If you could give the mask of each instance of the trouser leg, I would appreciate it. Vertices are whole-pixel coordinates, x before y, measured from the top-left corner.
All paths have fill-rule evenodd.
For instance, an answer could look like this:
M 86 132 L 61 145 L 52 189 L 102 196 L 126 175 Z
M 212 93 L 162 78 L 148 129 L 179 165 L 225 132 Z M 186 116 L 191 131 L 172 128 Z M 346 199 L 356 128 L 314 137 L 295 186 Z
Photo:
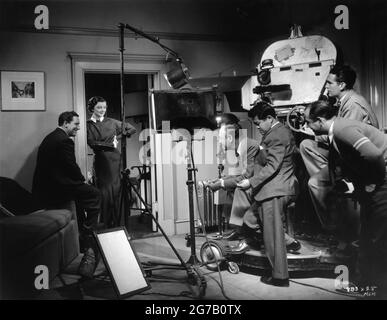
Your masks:
M 328 197 L 331 193 L 333 186 L 330 180 L 328 166 L 326 166 L 316 174 L 311 177 L 308 182 L 309 191 L 314 208 L 319 220 L 323 228 L 327 230 L 331 230 L 335 228 L 330 218 L 330 214 L 328 206 Z
M 264 228 L 263 223 L 262 217 L 262 213 L 260 213 L 260 206 L 258 202 L 254 201 L 247 211 L 246 210 L 245 214 L 243 218 L 244 225 L 243 223 L 244 228 L 242 229 L 244 234 L 253 234 L 249 231 L 251 230 L 256 233 Z M 284 234 L 285 244 L 288 245 L 294 242 L 295 240 L 294 238 L 287 234 L 286 225 L 286 205 L 283 209 L 283 214 L 281 214 L 282 226 Z M 290 200 L 295 197 L 289 197 Z
M 98 217 L 100 213 L 101 198 L 100 191 L 96 188 L 88 184 L 84 184 L 79 186 L 73 187 L 71 191 L 78 205 L 86 212 L 86 216 L 83 220 L 83 224 L 82 226 L 85 232 L 89 231 L 96 227 L 98 221 Z
M 237 226 L 241 226 L 243 225 L 244 217 L 246 213 L 250 208 L 253 202 L 251 199 L 251 192 L 250 190 L 246 190 L 246 191 L 239 188 L 235 189 L 230 217 L 229 224 L 231 224 Z
M 379 293 L 387 294 L 387 207 L 387 182 L 381 186 L 373 194 L 364 194 L 361 200 L 361 229 L 359 255 L 359 268 L 361 280 L 361 284 L 365 286 L 370 285 L 377 285 Z
M 300 147 L 300 153 L 304 162 L 306 168 L 310 176 L 312 176 L 320 171 L 323 167 L 327 166 L 328 162 L 328 153 L 329 153 L 327 148 L 323 148 L 317 141 L 306 139 L 301 142 Z
M 285 235 L 283 221 L 284 220 L 283 216 L 285 212 L 289 197 L 278 197 L 259 203 L 259 211 L 263 224 L 263 235 L 266 254 L 272 267 L 272 277 L 279 279 L 289 279 L 286 247 L 285 240 Z

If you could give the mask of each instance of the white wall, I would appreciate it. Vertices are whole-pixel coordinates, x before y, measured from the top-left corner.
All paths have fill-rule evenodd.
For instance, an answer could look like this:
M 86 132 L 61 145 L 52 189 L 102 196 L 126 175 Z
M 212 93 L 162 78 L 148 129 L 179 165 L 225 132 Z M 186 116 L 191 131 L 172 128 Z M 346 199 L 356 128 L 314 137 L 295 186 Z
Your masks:
M 46 112 L 0 112 L 0 175 L 14 178 L 27 189 L 31 188 L 33 170 L 35 166 L 36 150 L 45 135 L 55 128 L 58 115 L 64 111 L 73 109 L 71 62 L 68 56 L 68 52 L 87 53 L 109 53 L 118 54 L 118 41 L 117 37 L 27 32 L 0 31 L 0 70 L 41 71 L 45 72 L 46 82 Z M 110 6 L 107 11 L 107 3 L 101 3 L 99 7 L 88 7 L 93 12 L 85 16 L 86 7 L 82 10 L 78 7 L 69 6 L 57 7 L 50 9 L 50 23 L 60 26 L 73 27 L 105 27 L 114 28 L 116 22 L 122 19 L 132 17 L 133 24 L 141 24 L 145 30 L 165 30 L 169 32 L 175 30 L 177 22 L 170 17 L 171 12 L 145 6 L 140 8 L 138 12 L 133 8 L 126 13 L 122 8 L 122 3 L 117 7 Z M 200 41 L 162 40 L 164 44 L 177 51 L 184 59 L 191 72 L 191 77 L 199 77 L 217 73 L 229 66 L 238 65 L 238 73 L 248 73 L 249 67 L 250 44 L 246 43 Z M 125 38 L 126 54 L 164 54 L 163 50 L 155 44 L 146 39 L 141 39 Z M 194 19 L 180 17 L 181 29 L 192 30 L 194 25 L 200 28 L 206 28 L 206 23 L 198 23 L 198 11 Z M 21 11 L 16 15 L 15 24 L 27 25 L 34 16 Z M 171 21 L 167 25 L 164 21 Z
M 35 2 L 25 1 L 1 2 L 0 7 L 0 70 L 43 71 L 46 77 L 46 112 L 0 112 L 0 175 L 14 178 L 26 188 L 30 190 L 35 165 L 36 149 L 45 135 L 55 128 L 58 116 L 62 111 L 73 109 L 71 62 L 67 52 L 118 54 L 117 23 L 124 22 L 148 32 L 161 34 L 161 42 L 179 53 L 184 59 L 191 72 L 192 77 L 204 77 L 217 75 L 223 70 L 223 76 L 231 76 L 234 69 L 238 75 L 248 74 L 257 64 L 264 49 L 272 42 L 286 37 L 286 32 L 274 38 L 253 42 L 232 40 L 247 26 L 231 15 L 228 4 L 232 2 L 175 0 L 117 1 L 83 1 L 71 1 L 47 2 L 50 12 L 50 29 L 46 32 L 33 30 Z M 351 15 L 350 30 L 335 30 L 332 21 L 320 23 L 312 30 L 308 30 L 308 34 L 320 33 L 342 47 L 346 61 L 354 66 L 359 72 L 358 88 L 363 87 L 361 70 L 362 62 L 359 20 Z M 147 39 L 127 37 L 125 41 L 126 54 L 164 54 L 163 50 Z M 265 39 L 265 27 L 255 32 L 257 36 Z M 224 41 L 216 40 L 215 34 L 223 35 Z M 96 33 L 100 29 L 101 35 Z

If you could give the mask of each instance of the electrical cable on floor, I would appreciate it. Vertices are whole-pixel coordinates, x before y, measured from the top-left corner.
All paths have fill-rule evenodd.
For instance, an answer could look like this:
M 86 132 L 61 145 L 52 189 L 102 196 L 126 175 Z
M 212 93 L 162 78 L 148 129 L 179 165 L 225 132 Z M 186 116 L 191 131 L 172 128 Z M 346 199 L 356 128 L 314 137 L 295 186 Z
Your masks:
M 206 241 L 206 243 L 210 243 L 205 229 L 205 225 L 204 225 L 202 216 L 199 203 L 197 185 L 196 168 L 193 155 L 192 148 L 192 140 L 191 142 L 191 149 L 190 147 L 191 159 L 193 168 L 194 184 L 195 193 L 198 212 L 199 217 L 201 225 L 202 225 L 203 233 L 205 237 Z M 209 245 L 209 247 L 217 265 L 220 283 L 219 284 L 222 294 L 227 300 L 232 300 L 232 299 L 228 297 L 225 291 L 224 286 L 223 279 L 221 273 L 220 266 L 220 262 L 217 258 L 213 251 L 213 247 Z
M 314 288 L 331 293 L 344 296 L 351 297 L 362 297 L 356 295 L 343 293 L 327 289 L 314 285 L 304 283 L 293 280 L 290 279 L 289 282 L 292 282 L 300 285 Z

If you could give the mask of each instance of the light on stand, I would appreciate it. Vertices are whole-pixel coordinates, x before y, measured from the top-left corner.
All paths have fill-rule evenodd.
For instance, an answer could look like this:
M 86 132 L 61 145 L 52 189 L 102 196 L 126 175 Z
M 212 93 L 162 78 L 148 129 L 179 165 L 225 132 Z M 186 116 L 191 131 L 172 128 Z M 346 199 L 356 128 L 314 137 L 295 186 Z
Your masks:
M 177 67 L 172 69 L 164 75 L 165 78 L 168 83 L 168 85 L 174 89 L 176 89 L 180 88 L 186 84 L 188 83 L 189 73 L 188 69 L 181 60 L 181 59 L 177 58 L 175 62 L 179 62 Z
M 215 121 L 216 119 L 217 127 L 220 127 L 220 124 L 222 120 L 222 117 L 220 116 L 216 116 Z
M 260 66 L 260 70 L 257 75 L 258 82 L 262 85 L 264 85 L 265 86 L 270 84 L 271 80 L 270 70 L 274 67 L 272 59 L 267 59 L 263 61 L 262 62 Z

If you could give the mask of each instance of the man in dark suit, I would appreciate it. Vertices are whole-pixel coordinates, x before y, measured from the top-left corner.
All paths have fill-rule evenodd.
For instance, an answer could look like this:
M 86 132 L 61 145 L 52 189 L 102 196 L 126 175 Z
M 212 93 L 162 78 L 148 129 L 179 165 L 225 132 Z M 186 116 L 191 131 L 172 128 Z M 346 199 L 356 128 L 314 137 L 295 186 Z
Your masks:
M 249 115 L 262 134 L 262 147 L 265 151 L 265 160 L 260 170 L 255 171 L 253 176 L 238 183 L 234 196 L 233 206 L 244 208 L 251 206 L 244 215 L 244 223 L 252 230 L 257 230 L 263 227 L 263 235 L 266 254 L 272 267 L 272 276 L 262 276 L 261 281 L 267 284 L 278 286 L 289 286 L 289 279 L 287 257 L 287 246 L 294 247 L 295 251 L 300 249 L 300 243 L 285 234 L 286 224 L 286 210 L 288 205 L 296 200 L 297 188 L 297 180 L 294 174 L 293 155 L 295 148 L 295 142 L 291 131 L 277 120 L 275 109 L 266 103 L 261 103 L 250 110 Z
M 356 72 L 350 67 L 345 65 L 335 67 L 331 70 L 326 82 L 326 87 L 327 93 L 330 98 L 336 99 L 336 106 L 334 107 L 337 111 L 337 116 L 342 118 L 360 121 L 369 124 L 378 128 L 379 126 L 377 118 L 371 107 L 365 99 L 352 89 L 356 80 Z M 325 196 L 319 186 L 324 180 L 329 178 L 323 175 L 326 171 L 322 171 L 318 176 L 317 174 L 321 169 L 327 165 L 329 153 L 327 135 L 315 137 L 315 140 L 306 139 L 301 142 L 300 147 L 300 153 L 303 159 L 306 168 L 311 178 L 308 183 L 312 201 L 317 215 L 323 227 L 326 231 L 332 231 L 338 228 L 334 212 L 331 219 L 326 219 L 327 216 L 328 204 L 321 201 Z
M 331 153 L 328 166 L 324 168 L 330 178 L 328 182 L 324 180 L 324 184 L 333 186 L 337 185 L 336 166 L 341 167 L 341 176 L 351 180 L 355 189 L 355 195 L 360 203 L 361 208 L 360 213 L 361 225 L 359 258 L 360 282 L 362 286 L 378 286 L 380 290 L 387 288 L 387 136 L 373 126 L 354 120 L 350 120 L 336 117 L 328 103 L 323 101 L 317 101 L 306 109 L 306 120 L 309 126 L 317 135 L 328 134 Z
M 96 267 L 96 251 L 92 239 L 92 229 L 96 226 L 100 209 L 100 193 L 98 189 L 85 183 L 85 179 L 76 161 L 74 147 L 74 142 L 71 138 L 76 136 L 77 131 L 80 129 L 79 117 L 77 113 L 71 111 L 60 114 L 58 121 L 58 127 L 44 138 L 39 148 L 37 157 L 36 168 L 34 174 L 32 192 L 40 208 L 51 208 L 70 200 L 75 200 L 77 207 L 77 212 L 82 212 L 82 216 L 77 219 L 81 222 L 80 227 L 81 237 L 85 238 L 86 251 L 80 265 L 79 271 L 83 276 L 91 277 Z M 83 215 L 83 210 L 86 211 L 86 216 Z

